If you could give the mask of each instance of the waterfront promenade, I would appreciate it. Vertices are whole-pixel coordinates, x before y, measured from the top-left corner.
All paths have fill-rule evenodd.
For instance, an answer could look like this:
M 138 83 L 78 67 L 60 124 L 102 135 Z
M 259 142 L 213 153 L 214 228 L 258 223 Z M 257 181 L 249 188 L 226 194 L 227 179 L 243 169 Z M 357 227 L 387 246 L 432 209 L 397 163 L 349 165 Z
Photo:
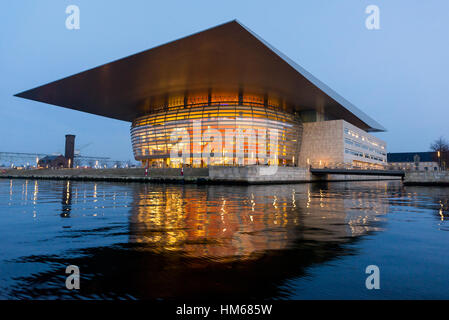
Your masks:
M 19 179 L 73 180 L 78 181 L 103 181 L 126 182 L 156 182 L 179 183 L 212 183 L 235 184 L 265 184 L 288 183 L 297 183 L 321 181 L 359 181 L 400 179 L 400 177 L 394 176 L 373 175 L 368 173 L 365 175 L 359 173 L 353 174 L 348 170 L 347 174 L 342 173 L 336 174 L 333 173 L 316 175 L 307 168 L 291 167 L 284 167 L 282 166 L 275 168 L 264 166 L 246 166 L 236 167 L 214 166 L 207 168 L 184 168 L 181 175 L 181 168 L 150 168 L 145 176 L 145 168 L 99 169 L 86 168 L 78 169 L 32 169 L 26 170 L 8 169 L 0 171 L 0 178 Z

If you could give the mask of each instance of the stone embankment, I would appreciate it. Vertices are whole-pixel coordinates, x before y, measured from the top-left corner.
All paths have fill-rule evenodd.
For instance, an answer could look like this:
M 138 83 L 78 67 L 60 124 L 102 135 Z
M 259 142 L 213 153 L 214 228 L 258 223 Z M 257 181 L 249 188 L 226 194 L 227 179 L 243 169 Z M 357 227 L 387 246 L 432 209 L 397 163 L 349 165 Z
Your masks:
M 419 171 L 415 172 L 406 172 L 404 179 L 404 185 L 438 186 L 449 186 L 449 171 Z
M 241 184 L 266 184 L 297 183 L 327 181 L 350 181 L 385 180 L 389 179 L 388 177 L 376 176 L 352 175 L 333 175 L 333 174 L 318 176 L 312 175 L 307 168 L 291 167 L 248 166 L 234 167 L 226 167 L 215 166 L 208 168 L 184 168 L 181 176 L 181 169 L 177 168 L 150 168 L 147 177 L 144 168 L 112 169 L 40 169 L 20 170 L 12 169 L 0 170 L 0 178 L 19 179 L 37 179 L 60 180 L 93 181 L 132 182 L 188 183 Z

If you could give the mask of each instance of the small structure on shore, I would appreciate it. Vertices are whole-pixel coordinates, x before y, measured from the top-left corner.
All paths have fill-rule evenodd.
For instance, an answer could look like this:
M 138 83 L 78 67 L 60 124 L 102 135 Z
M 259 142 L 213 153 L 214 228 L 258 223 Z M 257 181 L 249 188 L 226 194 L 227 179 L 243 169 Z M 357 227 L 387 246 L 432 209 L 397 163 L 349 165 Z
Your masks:
M 37 162 L 37 166 L 41 168 L 73 168 L 74 162 L 75 135 L 68 134 L 66 135 L 65 146 L 65 155 L 58 154 L 60 155 L 49 155 L 44 157 Z
M 48 155 L 50 156 L 46 156 L 38 161 L 38 167 L 43 168 L 63 168 L 67 167 L 67 159 L 62 155 Z

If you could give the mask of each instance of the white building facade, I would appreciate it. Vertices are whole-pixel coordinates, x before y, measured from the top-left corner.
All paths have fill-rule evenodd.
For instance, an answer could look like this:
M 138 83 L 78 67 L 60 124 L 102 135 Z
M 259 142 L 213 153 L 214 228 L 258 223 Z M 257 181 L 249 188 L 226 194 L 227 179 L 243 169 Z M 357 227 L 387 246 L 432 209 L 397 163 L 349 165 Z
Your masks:
M 330 121 L 308 122 L 303 124 L 303 136 L 299 158 L 299 166 L 311 166 L 315 168 L 331 167 L 348 167 L 368 169 L 383 169 L 387 164 L 387 147 L 386 142 L 343 120 L 328 120 Z

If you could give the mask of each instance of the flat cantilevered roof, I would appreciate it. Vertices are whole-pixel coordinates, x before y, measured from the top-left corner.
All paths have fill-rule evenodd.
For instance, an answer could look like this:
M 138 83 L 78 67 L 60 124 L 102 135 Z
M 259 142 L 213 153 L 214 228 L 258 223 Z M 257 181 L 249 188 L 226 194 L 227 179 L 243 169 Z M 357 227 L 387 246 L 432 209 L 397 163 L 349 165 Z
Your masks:
M 336 119 L 343 119 L 367 131 L 384 131 L 385 129 L 378 123 L 254 33 L 237 21 L 229 22 L 183 38 L 100 66 L 17 94 L 15 96 L 125 121 L 130 121 L 150 111 L 154 101 L 160 101 L 161 97 L 168 97 L 186 93 L 189 94 L 203 90 L 214 91 L 240 90 L 256 94 L 279 97 L 291 108 L 296 111 L 316 110 L 327 114 Z

